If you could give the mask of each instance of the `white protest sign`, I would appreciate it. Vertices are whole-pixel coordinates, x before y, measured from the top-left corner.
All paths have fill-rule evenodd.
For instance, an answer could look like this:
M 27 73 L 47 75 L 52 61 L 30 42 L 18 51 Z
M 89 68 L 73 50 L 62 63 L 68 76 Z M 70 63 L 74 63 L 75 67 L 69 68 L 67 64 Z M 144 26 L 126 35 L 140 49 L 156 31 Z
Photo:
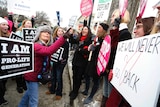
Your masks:
M 160 67 L 159 63 L 160 59 L 160 33 L 152 35 L 150 35 L 121 42 L 118 43 L 117 51 L 114 64 L 113 73 L 113 77 L 111 82 L 114 86 L 129 103 L 132 107 L 155 107 L 157 102 L 160 90 L 160 77 L 159 79 L 160 73 Z
M 93 20 L 98 21 L 102 21 L 107 20 L 109 15 L 111 3 L 112 3 L 112 0 L 98 0 L 97 6 L 95 6 L 96 10 L 94 11 L 96 12 L 95 15 L 95 19 Z
M 33 43 L 31 42 L 27 42 L 13 39 L 5 38 L 0 37 L 0 49 L 1 47 L 0 56 L 1 56 L 0 61 L 0 79 L 9 77 L 22 74 L 29 72 L 32 72 L 34 68 L 34 56 Z
M 34 1 L 31 0 L 7 0 L 7 4 L 8 12 L 12 12 L 16 14 L 28 16 L 33 16 L 34 14 L 34 17 L 36 13 L 33 7 L 34 6 L 32 2 Z
M 77 16 L 72 16 L 69 20 L 69 25 L 67 26 L 71 27 L 74 27 L 75 23 L 77 19 Z

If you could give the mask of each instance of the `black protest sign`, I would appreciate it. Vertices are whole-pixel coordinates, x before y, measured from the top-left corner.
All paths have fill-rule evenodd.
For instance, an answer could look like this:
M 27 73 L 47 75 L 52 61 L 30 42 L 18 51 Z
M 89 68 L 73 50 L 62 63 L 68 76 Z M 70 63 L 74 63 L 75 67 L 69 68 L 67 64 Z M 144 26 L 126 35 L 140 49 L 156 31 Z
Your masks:
M 57 62 L 61 60 L 62 59 L 63 51 L 64 53 L 64 49 L 65 48 L 61 47 L 52 55 L 51 59 L 52 61 Z
M 9 38 L 18 40 L 22 40 L 24 39 L 13 32 L 12 31 Z
M 12 39 L 5 38 L 1 38 L 0 36 L 0 51 L 1 49 L 0 55 L 1 57 L 0 62 L 0 79 L 17 75 L 24 74 L 24 73 L 33 71 L 34 66 L 34 62 L 33 57 L 34 59 L 33 43 L 31 42 L 20 41 Z
M 36 29 L 34 28 L 23 28 L 22 30 L 24 38 L 24 42 L 25 41 L 31 42 L 34 38 L 36 34 Z

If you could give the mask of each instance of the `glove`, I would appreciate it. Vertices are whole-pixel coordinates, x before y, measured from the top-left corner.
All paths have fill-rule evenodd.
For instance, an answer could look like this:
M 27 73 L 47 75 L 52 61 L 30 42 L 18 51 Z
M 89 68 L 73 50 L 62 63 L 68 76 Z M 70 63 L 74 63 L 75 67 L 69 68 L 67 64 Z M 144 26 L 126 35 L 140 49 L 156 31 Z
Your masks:
M 121 22 L 121 16 L 120 18 L 116 18 L 114 21 L 114 22 L 113 26 L 118 27 L 119 27 L 119 26 Z
M 90 44 L 88 48 L 88 51 L 94 51 L 96 46 L 94 44 Z
M 113 77 L 113 73 L 112 69 L 111 69 L 108 76 L 108 81 L 111 81 Z
M 69 32 L 71 28 L 69 28 L 63 36 L 65 39 L 70 38 L 72 34 L 69 33 Z

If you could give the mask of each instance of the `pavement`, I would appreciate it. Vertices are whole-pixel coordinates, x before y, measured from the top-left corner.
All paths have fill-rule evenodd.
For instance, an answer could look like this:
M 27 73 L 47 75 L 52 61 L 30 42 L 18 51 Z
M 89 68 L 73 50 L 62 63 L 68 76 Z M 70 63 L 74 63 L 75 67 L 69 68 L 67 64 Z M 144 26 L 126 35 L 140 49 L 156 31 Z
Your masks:
M 55 94 L 50 95 L 46 95 L 45 92 L 48 91 L 48 85 L 44 85 L 40 84 L 39 87 L 39 102 L 38 107 L 71 107 L 69 103 L 69 94 L 71 90 L 72 84 L 72 76 L 71 61 L 73 56 L 73 52 L 70 52 L 70 56 L 68 62 L 68 63 L 65 68 L 63 74 L 63 92 L 62 99 L 58 101 L 56 100 L 54 100 Z M 5 99 L 9 102 L 8 104 L 3 106 L 4 107 L 17 107 L 24 93 L 21 94 L 17 92 L 16 87 L 16 81 L 13 79 L 8 79 L 6 86 L 7 90 L 5 94 Z M 99 89 L 94 97 L 94 101 L 89 104 L 85 105 L 83 105 L 83 101 L 87 96 L 82 95 L 81 92 L 82 90 L 83 92 L 84 88 L 85 85 L 83 81 L 82 84 L 79 90 L 79 94 L 77 98 L 75 99 L 72 107 L 100 107 L 100 103 L 102 98 L 102 84 L 101 84 Z M 90 90 L 89 93 L 91 90 L 90 88 Z M 92 87 L 92 84 L 91 85 Z

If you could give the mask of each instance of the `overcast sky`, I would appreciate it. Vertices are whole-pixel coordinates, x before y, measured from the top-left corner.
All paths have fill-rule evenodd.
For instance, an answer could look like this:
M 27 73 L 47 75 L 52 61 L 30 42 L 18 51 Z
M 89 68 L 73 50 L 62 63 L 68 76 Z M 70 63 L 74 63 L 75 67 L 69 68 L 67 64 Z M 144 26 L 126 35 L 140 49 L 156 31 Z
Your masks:
M 80 4 L 81 0 L 41 0 L 37 1 L 39 0 L 34 0 L 35 4 L 34 2 L 34 6 L 35 10 L 39 11 L 43 11 L 47 13 L 47 15 L 51 18 L 49 19 L 53 22 L 54 19 L 57 19 L 56 12 L 56 11 L 60 11 L 60 17 L 64 18 L 63 19 L 64 24 L 63 22 L 61 25 L 63 26 L 68 25 L 69 21 L 69 18 L 74 15 L 77 15 L 79 17 L 81 15 L 80 10 Z

